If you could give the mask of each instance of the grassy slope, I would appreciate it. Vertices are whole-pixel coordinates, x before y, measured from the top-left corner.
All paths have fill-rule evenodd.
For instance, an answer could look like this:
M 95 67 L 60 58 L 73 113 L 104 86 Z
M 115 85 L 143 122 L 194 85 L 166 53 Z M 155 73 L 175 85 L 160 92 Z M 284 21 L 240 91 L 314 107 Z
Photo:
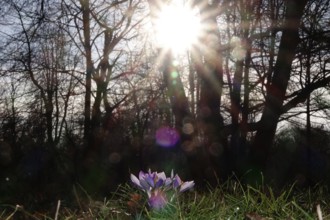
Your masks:
M 210 189 L 205 192 L 198 192 L 194 191 L 184 193 L 175 201 L 167 206 L 167 208 L 161 211 L 152 211 L 147 209 L 144 197 L 138 201 L 131 198 L 138 192 L 133 188 L 129 186 L 120 187 L 113 197 L 100 202 L 94 200 L 84 193 L 78 193 L 75 189 L 76 204 L 75 208 L 68 208 L 63 202 L 55 204 L 53 209 L 42 213 L 28 211 L 21 207 L 0 205 L 0 219 L 67 219 L 65 220 L 74 219 L 86 220 L 93 219 L 156 219 L 203 219 L 207 220 L 216 219 L 246 219 L 253 220 L 276 219 L 320 219 L 316 207 L 319 206 L 322 213 L 323 219 L 330 219 L 330 199 L 328 191 L 325 187 L 321 186 L 300 191 L 292 187 L 277 193 L 274 192 L 271 188 L 263 187 L 257 189 L 249 186 L 244 187 L 236 182 L 229 182 L 216 188 Z

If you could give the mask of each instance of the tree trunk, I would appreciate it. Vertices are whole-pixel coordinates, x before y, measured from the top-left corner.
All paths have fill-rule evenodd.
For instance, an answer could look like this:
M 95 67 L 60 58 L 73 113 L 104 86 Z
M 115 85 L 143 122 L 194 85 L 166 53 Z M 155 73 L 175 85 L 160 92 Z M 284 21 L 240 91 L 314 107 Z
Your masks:
M 47 143 L 52 144 L 53 142 L 53 108 L 54 110 L 53 101 L 53 91 L 48 91 L 47 94 L 46 100 L 44 100 L 45 104 L 45 115 L 46 119 L 47 135 Z
M 90 5 L 89 0 L 80 0 L 81 8 L 82 8 L 83 24 L 84 46 L 86 55 L 85 60 L 86 58 L 86 69 L 85 86 L 86 92 L 85 90 L 84 112 L 84 137 L 86 141 L 90 138 L 91 116 L 91 84 L 93 68 L 92 55 L 92 51 L 90 31 Z
M 243 60 L 238 60 L 235 64 L 236 69 L 235 71 L 233 80 L 232 85 L 232 93 L 230 94 L 231 102 L 231 127 L 230 150 L 230 162 L 233 164 L 230 164 L 232 170 L 236 172 L 238 168 L 238 163 L 240 158 L 241 150 L 241 134 L 239 124 L 239 119 L 241 112 L 242 114 L 241 101 L 241 86 L 243 78 L 243 67 L 244 63 Z
M 299 42 L 299 35 L 298 31 L 300 24 L 301 17 L 302 17 L 304 8 L 308 0 L 298 1 L 300 0 L 286 0 L 286 13 L 282 37 L 280 42 L 278 54 L 270 84 L 267 88 L 267 92 L 266 96 L 265 105 L 260 122 L 260 126 L 256 134 L 252 148 L 252 162 L 256 169 L 264 172 L 268 161 L 269 151 L 272 146 L 279 118 L 282 112 L 282 108 L 289 79 L 290 79 L 291 67 L 295 54 L 296 48 Z
M 186 97 L 182 82 L 179 74 L 175 67 L 172 63 L 173 63 L 173 57 L 171 51 L 167 51 L 165 55 L 164 56 L 163 66 L 162 71 L 163 69 L 163 74 L 164 82 L 167 88 L 168 93 L 168 97 L 170 98 L 171 105 L 175 120 L 175 127 L 179 130 L 181 131 L 184 124 L 184 120 L 185 118 L 190 116 L 191 114 L 189 110 L 189 106 L 187 97 Z
M 168 96 L 170 100 L 172 106 L 172 110 L 175 118 L 175 127 L 181 131 L 184 121 L 185 117 L 190 117 L 191 115 L 189 108 L 188 98 L 186 97 L 181 79 L 179 74 L 176 68 L 173 64 L 173 56 L 172 51 L 166 48 L 159 48 L 159 54 L 162 54 L 163 59 L 160 61 L 162 62 L 161 66 L 161 70 L 163 74 L 164 82 L 167 88 L 168 92 Z M 151 13 L 151 17 L 153 24 L 157 16 L 159 12 L 160 14 L 160 10 L 159 6 L 163 4 L 161 4 L 162 0 L 156 1 L 152 1 L 148 1 Z
M 203 162 L 204 164 L 201 168 L 202 175 L 211 183 L 216 183 L 218 178 L 226 176 L 225 164 L 224 157 L 227 146 L 226 139 L 223 133 L 223 119 L 220 113 L 220 109 L 223 81 L 223 74 L 222 57 L 220 53 L 220 35 L 217 24 L 217 16 L 211 12 L 215 6 L 211 4 L 201 8 L 201 23 L 204 28 L 200 47 L 193 51 L 192 52 L 193 60 L 197 74 L 200 79 L 200 98 L 197 105 L 198 123 L 198 128 L 203 137 L 203 153 L 199 156 L 204 156 Z

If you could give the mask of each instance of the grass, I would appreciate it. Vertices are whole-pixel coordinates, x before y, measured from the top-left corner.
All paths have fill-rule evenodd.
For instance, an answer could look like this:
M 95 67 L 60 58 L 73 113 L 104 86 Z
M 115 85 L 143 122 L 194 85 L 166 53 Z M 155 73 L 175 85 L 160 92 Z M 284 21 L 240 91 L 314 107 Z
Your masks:
M 146 202 L 146 196 L 139 196 L 139 191 L 129 185 L 121 186 L 112 196 L 101 201 L 94 200 L 85 192 L 79 187 L 74 189 L 75 204 L 69 206 L 60 200 L 54 205 L 53 209 L 43 213 L 33 212 L 26 210 L 20 206 L 0 205 L 0 219 L 8 220 L 11 219 L 23 219 L 66 220 L 115 219 L 122 220 L 129 219 L 144 220 L 153 219 L 157 220 L 174 219 L 188 220 L 199 219 L 211 220 L 222 219 L 228 220 L 235 219 L 261 220 L 276 219 L 330 219 L 330 199 L 327 187 L 323 186 L 318 186 L 310 189 L 300 190 L 292 186 L 278 192 L 276 192 L 271 188 L 265 186 L 257 188 L 249 186 L 244 186 L 236 181 L 227 181 L 229 182 L 215 188 L 210 188 L 205 191 L 196 191 L 186 192 L 182 194 L 174 201 L 161 211 L 148 210 Z

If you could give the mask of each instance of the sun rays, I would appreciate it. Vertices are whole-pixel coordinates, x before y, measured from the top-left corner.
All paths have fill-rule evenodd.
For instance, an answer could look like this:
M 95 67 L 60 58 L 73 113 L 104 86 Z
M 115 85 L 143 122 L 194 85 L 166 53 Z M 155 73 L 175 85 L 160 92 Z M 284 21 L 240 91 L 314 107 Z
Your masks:
M 199 36 L 201 31 L 201 26 L 198 11 L 188 5 L 178 2 L 172 2 L 171 4 L 162 6 L 157 17 L 154 22 L 156 34 L 156 41 L 160 48 L 171 50 L 174 54 L 181 54 L 188 50 L 192 46 L 198 43 Z

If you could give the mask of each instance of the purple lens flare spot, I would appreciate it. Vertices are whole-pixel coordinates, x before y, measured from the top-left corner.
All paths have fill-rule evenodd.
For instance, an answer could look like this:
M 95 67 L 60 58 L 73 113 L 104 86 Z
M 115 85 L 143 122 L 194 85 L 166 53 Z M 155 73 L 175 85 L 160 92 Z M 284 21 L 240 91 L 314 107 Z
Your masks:
M 172 147 L 179 141 L 180 137 L 178 132 L 173 128 L 168 127 L 166 126 L 167 127 L 162 127 L 157 130 L 156 133 L 156 142 L 160 145 L 164 147 Z

